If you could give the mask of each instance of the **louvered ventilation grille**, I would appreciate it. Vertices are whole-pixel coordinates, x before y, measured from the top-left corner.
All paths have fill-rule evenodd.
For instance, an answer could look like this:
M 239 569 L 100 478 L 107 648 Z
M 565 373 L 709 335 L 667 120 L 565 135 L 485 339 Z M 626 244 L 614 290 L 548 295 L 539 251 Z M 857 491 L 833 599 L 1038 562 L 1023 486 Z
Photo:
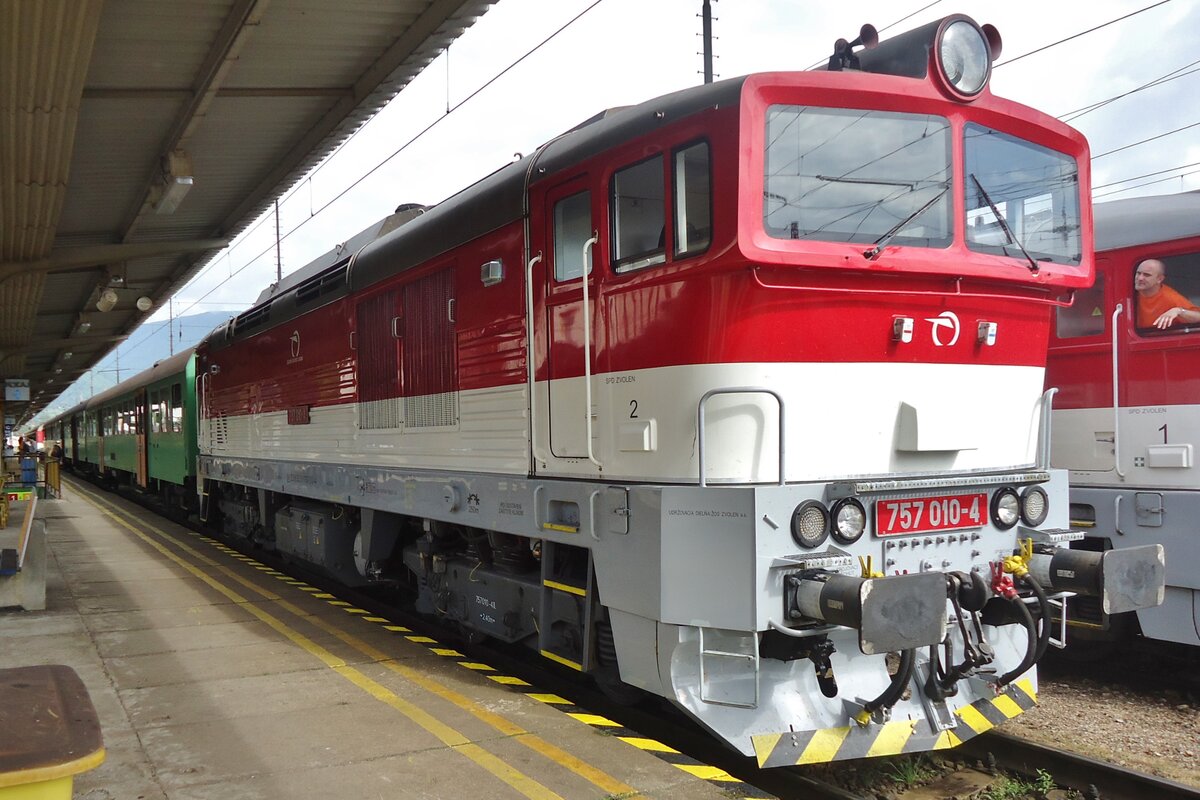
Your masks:
M 396 292 L 392 291 L 363 301 L 357 306 L 357 354 L 359 369 L 359 426 L 364 429 L 398 428 L 403 421 L 400 415 L 400 381 L 397 342 L 392 332 L 392 320 L 395 314 Z
M 405 428 L 419 428 L 453 426 L 458 422 L 458 394 L 456 390 L 456 342 L 455 327 L 449 313 L 453 294 L 453 269 L 443 269 L 404 288 L 404 335 L 403 366 L 405 378 Z

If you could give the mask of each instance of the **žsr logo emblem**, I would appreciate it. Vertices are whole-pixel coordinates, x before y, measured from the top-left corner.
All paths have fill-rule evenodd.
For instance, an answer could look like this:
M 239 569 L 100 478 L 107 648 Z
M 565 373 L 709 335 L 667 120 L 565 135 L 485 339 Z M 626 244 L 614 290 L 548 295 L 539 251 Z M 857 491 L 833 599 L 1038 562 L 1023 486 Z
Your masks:
M 953 346 L 958 340 L 960 333 L 960 324 L 956 315 L 950 311 L 944 311 L 934 318 L 926 318 L 926 321 L 932 323 L 932 338 L 935 346 Z M 948 329 L 948 335 L 949 341 L 943 341 L 943 329 Z
M 298 330 L 294 330 L 290 338 L 291 346 L 291 355 L 293 359 L 299 357 L 300 347 L 300 335 Z M 956 331 L 955 335 L 957 338 L 957 320 L 956 323 Z

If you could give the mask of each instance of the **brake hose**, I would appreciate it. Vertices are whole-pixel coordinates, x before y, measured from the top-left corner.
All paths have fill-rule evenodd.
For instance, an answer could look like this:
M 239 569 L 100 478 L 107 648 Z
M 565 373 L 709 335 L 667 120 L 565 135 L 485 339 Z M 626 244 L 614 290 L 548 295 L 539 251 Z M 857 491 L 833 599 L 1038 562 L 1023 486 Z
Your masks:
M 901 652 L 898 668 L 890 682 L 881 695 L 863 705 L 861 716 L 866 717 L 883 708 L 890 708 L 900 699 L 911 678 L 915 662 L 915 649 L 907 649 Z
M 1038 637 L 1034 661 L 1039 663 L 1046 651 L 1049 643 L 1052 627 L 1051 611 L 1048 599 L 1044 590 L 1031 574 L 1027 574 L 1022 578 L 1030 587 L 1038 599 L 1040 607 L 1039 615 L 1041 626 Z
M 1009 600 L 1018 611 L 1018 615 L 1027 632 L 1027 648 L 1026 653 L 1020 664 L 1011 671 L 997 678 L 997 686 L 1005 686 L 1032 667 L 1036 660 L 1038 634 L 1037 627 L 1030 612 L 1020 597 L 1016 596 Z

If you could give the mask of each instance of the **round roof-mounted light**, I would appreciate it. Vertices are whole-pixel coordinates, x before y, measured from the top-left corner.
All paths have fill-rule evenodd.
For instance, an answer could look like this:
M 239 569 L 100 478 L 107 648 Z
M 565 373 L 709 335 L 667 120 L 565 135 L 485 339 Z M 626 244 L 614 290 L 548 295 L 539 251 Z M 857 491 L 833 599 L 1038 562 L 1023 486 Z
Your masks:
M 979 94 L 987 84 L 991 69 L 991 56 L 987 34 L 973 23 L 960 18 L 951 22 L 943 30 L 936 46 L 937 62 L 943 79 L 950 90 L 966 99 Z

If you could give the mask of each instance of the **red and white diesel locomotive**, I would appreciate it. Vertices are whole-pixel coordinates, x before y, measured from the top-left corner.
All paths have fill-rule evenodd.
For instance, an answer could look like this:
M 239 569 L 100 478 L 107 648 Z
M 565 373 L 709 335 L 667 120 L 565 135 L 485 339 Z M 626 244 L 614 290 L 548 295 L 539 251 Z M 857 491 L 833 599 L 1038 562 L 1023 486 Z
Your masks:
M 416 588 L 419 607 L 476 634 L 524 644 L 617 690 L 631 686 L 668 698 L 730 745 L 770 766 L 946 748 L 1033 704 L 1035 661 L 1050 640 L 1048 596 L 1071 590 L 1150 605 L 1161 590 L 1161 551 L 1070 552 L 1065 476 L 1048 470 L 1050 402 L 1041 390 L 1052 311 L 1093 278 L 1087 144 L 1080 134 L 1044 114 L 993 96 L 987 86 L 999 35 L 957 14 L 879 44 L 868 25 L 857 43 L 839 42 L 827 70 L 753 75 L 700 86 L 593 118 L 431 209 L 406 207 L 277 285 L 197 348 L 201 506 L 232 535 L 248 536 L 349 583 L 396 582 Z
M 1115 618 L 1093 600 L 1077 600 L 1071 615 L 1072 623 L 1092 628 L 1091 637 L 1116 639 L 1136 632 L 1153 639 L 1200 646 L 1200 576 L 1192 570 L 1200 554 L 1196 520 L 1200 518 L 1200 470 L 1195 451 L 1200 435 L 1200 330 L 1193 313 L 1160 328 L 1154 324 L 1161 313 L 1153 308 L 1162 286 L 1177 292 L 1164 307 L 1200 307 L 1200 192 L 1135 198 L 1096 204 L 1097 280 L 1072 306 L 1059 311 L 1048 362 L 1047 384 L 1059 387 L 1054 414 L 1053 464 L 1070 470 L 1072 524 L 1088 534 L 1085 540 L 1072 545 L 1102 552 L 1160 543 L 1168 556 L 1164 604 Z M 1140 290 L 1134 274 L 1148 269 L 1158 276 Z

